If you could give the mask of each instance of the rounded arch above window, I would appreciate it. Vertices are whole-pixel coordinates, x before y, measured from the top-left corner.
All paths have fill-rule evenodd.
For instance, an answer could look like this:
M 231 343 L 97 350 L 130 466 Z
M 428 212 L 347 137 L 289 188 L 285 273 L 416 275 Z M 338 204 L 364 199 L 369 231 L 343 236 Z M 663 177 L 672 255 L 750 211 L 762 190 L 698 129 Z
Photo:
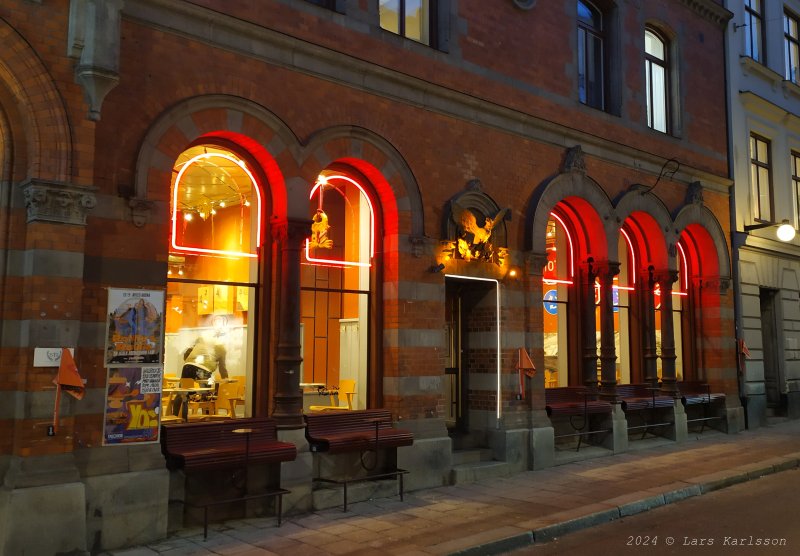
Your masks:
M 201 279 L 218 279 L 228 281 L 249 281 L 248 260 L 256 259 L 262 241 L 261 234 L 262 194 L 253 168 L 233 150 L 211 144 L 201 144 L 190 148 L 179 155 L 173 167 L 171 190 L 171 222 L 170 245 L 171 261 L 183 262 L 183 277 Z M 208 257 L 226 260 L 225 264 L 199 260 Z
M 336 169 L 327 169 L 319 174 L 309 195 L 312 224 L 310 230 L 310 235 L 305 244 L 305 258 L 310 264 L 322 265 L 366 267 L 371 266 L 375 251 L 375 212 L 372 199 L 359 179 L 347 172 Z
M 659 32 L 652 28 L 650 27 L 645 29 L 645 50 L 646 54 L 663 61 L 666 60 L 667 52 L 667 41 L 663 38 Z

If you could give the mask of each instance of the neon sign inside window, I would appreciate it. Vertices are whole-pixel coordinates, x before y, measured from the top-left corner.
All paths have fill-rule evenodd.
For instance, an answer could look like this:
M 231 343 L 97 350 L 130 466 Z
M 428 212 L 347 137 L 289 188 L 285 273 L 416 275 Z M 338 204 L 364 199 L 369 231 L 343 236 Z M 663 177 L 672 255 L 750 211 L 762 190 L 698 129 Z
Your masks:
M 256 193 L 257 204 L 255 208 L 257 217 L 256 238 L 256 249 L 261 243 L 261 193 L 254 176 L 249 170 L 244 162 L 233 156 L 223 153 L 203 153 L 190 158 L 178 172 L 173 190 L 172 209 L 172 223 L 171 244 L 173 249 L 178 251 L 202 254 L 242 257 L 257 257 L 257 253 L 238 251 L 209 249 L 177 245 L 178 200 L 178 194 L 180 190 L 182 178 L 188 169 L 196 162 L 213 158 L 222 158 L 232 162 L 241 168 L 248 176 Z
M 310 238 L 307 238 L 305 244 L 305 258 L 309 263 L 317 265 L 344 266 L 354 266 L 367 267 L 371 266 L 371 261 L 374 255 L 374 213 L 372 204 L 370 198 L 359 183 L 348 176 L 337 174 L 333 175 L 319 176 L 310 193 L 309 200 L 313 199 L 316 195 L 321 196 L 325 188 L 335 188 L 336 186 L 330 182 L 340 180 L 353 185 L 359 190 L 362 198 L 366 201 L 369 211 L 369 261 L 326 258 L 312 256 L 310 245 Z M 322 202 L 320 199 L 320 208 L 322 208 Z

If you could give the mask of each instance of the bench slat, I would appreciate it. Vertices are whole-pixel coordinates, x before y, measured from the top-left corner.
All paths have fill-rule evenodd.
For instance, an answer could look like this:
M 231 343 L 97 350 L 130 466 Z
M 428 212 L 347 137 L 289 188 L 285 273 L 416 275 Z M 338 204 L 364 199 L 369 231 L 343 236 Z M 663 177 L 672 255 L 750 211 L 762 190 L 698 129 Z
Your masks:
M 376 424 L 374 420 L 379 419 L 377 426 L 378 446 L 383 447 L 395 447 L 413 445 L 413 435 L 410 431 L 393 428 L 391 411 L 383 409 L 369 409 L 350 411 L 333 411 L 304 415 L 306 423 L 306 437 L 313 452 L 327 452 L 332 453 L 355 452 L 371 449 L 375 446 L 376 434 Z
M 294 444 L 277 440 L 277 427 L 273 418 L 250 418 L 234 420 L 162 425 L 161 434 L 161 448 L 169 469 L 179 469 L 192 470 L 243 466 L 245 461 L 245 449 L 248 448 L 247 462 L 258 463 L 269 463 L 291 461 L 296 458 L 297 450 Z M 241 428 L 249 428 L 254 430 L 249 436 L 249 448 L 247 435 L 232 432 Z

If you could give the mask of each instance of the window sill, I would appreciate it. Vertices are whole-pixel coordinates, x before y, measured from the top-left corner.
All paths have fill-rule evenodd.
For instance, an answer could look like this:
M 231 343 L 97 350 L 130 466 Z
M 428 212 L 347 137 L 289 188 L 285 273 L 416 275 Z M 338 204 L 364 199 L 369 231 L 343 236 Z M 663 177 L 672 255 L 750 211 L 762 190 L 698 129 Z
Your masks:
M 763 64 L 748 56 L 740 56 L 740 64 L 745 75 L 754 75 L 764 80 L 772 86 L 775 87 L 783 80 L 783 76 L 779 74 Z
M 800 100 L 800 86 L 796 83 L 788 80 L 784 80 L 782 84 L 783 92 L 786 99 L 792 97 L 796 100 Z

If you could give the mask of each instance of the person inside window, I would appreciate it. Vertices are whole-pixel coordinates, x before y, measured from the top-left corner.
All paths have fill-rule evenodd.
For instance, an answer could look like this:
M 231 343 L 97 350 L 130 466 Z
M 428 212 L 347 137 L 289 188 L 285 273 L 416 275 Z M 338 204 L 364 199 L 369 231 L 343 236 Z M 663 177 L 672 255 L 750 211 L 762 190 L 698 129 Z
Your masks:
M 211 344 L 202 337 L 198 337 L 193 345 L 184 350 L 184 362 L 181 373 L 181 378 L 189 378 L 209 387 L 214 387 L 216 372 L 222 380 L 229 378 L 225 360 L 226 354 L 225 347 L 218 343 Z M 177 394 L 173 402 L 172 415 L 179 415 L 183 406 L 183 416 L 186 420 L 188 411 L 186 406 L 187 394 Z M 202 401 L 211 397 L 211 393 L 191 394 L 193 401 Z

